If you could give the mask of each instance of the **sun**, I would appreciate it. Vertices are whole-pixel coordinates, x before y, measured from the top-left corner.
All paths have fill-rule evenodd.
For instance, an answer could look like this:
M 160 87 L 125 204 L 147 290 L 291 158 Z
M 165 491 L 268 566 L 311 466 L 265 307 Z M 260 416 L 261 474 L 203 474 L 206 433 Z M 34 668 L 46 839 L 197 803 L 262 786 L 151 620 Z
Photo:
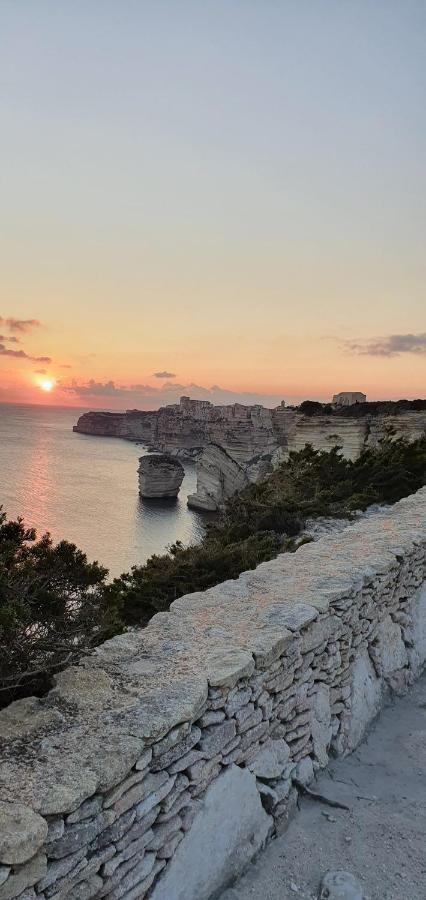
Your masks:
M 52 378 L 44 378 L 40 380 L 39 384 L 41 389 L 45 392 L 50 392 L 54 388 L 56 381 Z

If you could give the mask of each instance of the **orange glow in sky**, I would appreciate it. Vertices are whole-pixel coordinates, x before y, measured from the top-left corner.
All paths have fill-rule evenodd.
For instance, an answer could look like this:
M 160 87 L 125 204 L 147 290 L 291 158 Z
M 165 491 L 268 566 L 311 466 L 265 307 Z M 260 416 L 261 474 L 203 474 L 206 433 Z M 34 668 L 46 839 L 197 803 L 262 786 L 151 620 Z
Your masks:
M 178 401 L 181 393 L 218 403 L 261 403 L 270 406 L 310 399 L 329 401 L 336 391 L 363 391 L 370 400 L 425 397 L 426 393 L 426 269 L 425 265 L 426 125 L 424 43 L 426 3 L 233 3 L 104 3 L 62 4 L 47 0 L 43 3 L 4 3 L 1 10 L 0 99 L 2 118 L 0 169 L 2 173 L 0 299 L 0 401 L 57 404 L 109 409 L 154 408 Z

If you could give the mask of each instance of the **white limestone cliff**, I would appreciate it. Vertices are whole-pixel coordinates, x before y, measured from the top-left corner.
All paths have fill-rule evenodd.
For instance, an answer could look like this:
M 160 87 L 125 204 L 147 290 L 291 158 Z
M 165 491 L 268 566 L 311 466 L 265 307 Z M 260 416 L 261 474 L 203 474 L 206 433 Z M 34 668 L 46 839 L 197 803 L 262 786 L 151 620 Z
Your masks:
M 138 471 L 139 479 L 139 491 L 142 497 L 147 498 L 172 498 L 177 497 L 185 474 L 182 464 L 177 459 L 167 455 L 159 454 L 141 457 Z
M 244 467 L 235 460 L 221 447 L 213 443 L 204 449 L 197 463 L 197 492 L 189 495 L 187 501 L 189 507 L 205 511 L 218 511 L 233 494 L 240 491 L 249 484 L 249 479 Z

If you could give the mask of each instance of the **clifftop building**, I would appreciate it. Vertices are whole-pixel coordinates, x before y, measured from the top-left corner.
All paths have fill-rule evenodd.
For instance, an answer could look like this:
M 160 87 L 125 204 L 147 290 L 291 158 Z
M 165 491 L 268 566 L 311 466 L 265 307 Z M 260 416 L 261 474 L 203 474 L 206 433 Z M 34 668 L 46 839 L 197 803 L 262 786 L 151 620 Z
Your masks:
M 334 395 L 332 401 L 334 405 L 339 406 L 350 406 L 355 404 L 360 403 L 366 402 L 366 395 L 361 392 L 341 392 Z

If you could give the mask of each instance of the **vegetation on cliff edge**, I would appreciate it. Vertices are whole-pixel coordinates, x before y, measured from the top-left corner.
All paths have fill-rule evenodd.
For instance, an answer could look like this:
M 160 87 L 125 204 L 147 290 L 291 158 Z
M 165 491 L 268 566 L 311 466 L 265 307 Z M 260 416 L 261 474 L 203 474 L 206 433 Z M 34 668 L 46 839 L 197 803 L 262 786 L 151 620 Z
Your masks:
M 165 555 L 153 555 L 144 566 L 137 566 L 108 585 L 107 570 L 96 563 L 89 563 L 84 553 L 65 540 L 54 546 L 48 534 L 37 541 L 34 529 L 26 529 L 22 521 L 9 522 L 0 511 L 0 707 L 19 697 L 45 692 L 50 687 L 53 674 L 91 650 L 97 643 L 131 626 L 146 624 L 157 611 L 167 610 L 174 599 L 186 593 L 206 589 L 274 557 L 277 553 L 292 549 L 307 519 L 322 516 L 347 517 L 373 503 L 392 503 L 426 485 L 426 436 L 410 444 L 402 440 L 384 440 L 377 449 L 368 449 L 354 462 L 344 459 L 336 447 L 329 452 L 315 450 L 310 446 L 292 454 L 267 480 L 250 486 L 229 502 L 224 512 L 209 526 L 201 544 L 188 547 L 176 542 Z

